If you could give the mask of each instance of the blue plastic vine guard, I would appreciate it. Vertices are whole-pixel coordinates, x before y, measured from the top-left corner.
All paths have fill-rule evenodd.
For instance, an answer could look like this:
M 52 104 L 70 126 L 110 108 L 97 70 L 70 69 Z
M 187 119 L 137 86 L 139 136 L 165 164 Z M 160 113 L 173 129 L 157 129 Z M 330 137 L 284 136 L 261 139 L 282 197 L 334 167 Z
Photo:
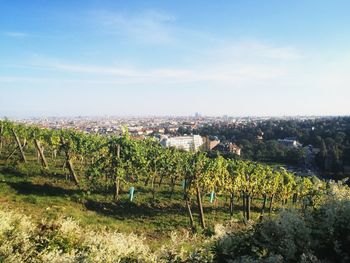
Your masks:
M 134 193 L 135 188 L 133 187 L 131 187 L 129 191 L 129 200 L 132 202 L 133 201 Z

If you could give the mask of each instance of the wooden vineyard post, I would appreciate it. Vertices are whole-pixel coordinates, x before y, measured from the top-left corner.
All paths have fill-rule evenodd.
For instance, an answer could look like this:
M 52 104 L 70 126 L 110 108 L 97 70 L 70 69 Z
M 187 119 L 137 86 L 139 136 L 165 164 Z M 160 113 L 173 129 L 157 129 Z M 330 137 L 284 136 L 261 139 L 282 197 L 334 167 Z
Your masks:
M 154 173 L 153 176 L 153 177 L 151 181 L 152 196 L 152 199 L 154 202 L 155 198 L 155 183 L 156 177 Z
M 17 150 L 18 146 L 15 145 L 15 149 L 10 153 L 6 159 L 6 162 L 14 155 Z M 25 141 L 27 140 L 25 140 L 22 146 L 24 148 L 25 147 L 27 142 Z
M 24 153 L 23 148 L 19 139 L 15 131 L 14 130 L 13 128 L 12 131 L 12 132 L 14 136 L 19 149 L 21 154 L 22 161 L 25 163 L 27 163 L 26 157 Z
M 71 160 L 70 154 L 69 153 L 69 149 L 67 147 L 63 147 L 66 149 L 64 149 L 66 156 L 66 166 L 67 166 L 71 176 L 72 176 L 74 181 L 77 186 L 79 186 L 79 181 L 77 176 L 74 170 L 73 164 Z M 64 141 L 62 137 L 61 136 L 61 141 L 62 145 L 66 146 Z
M 194 231 L 195 227 L 194 226 L 194 222 L 193 215 L 192 213 L 190 204 L 188 196 L 185 197 L 186 207 L 189 215 L 190 221 L 190 223 L 192 231 Z
M 43 150 L 40 145 L 40 142 L 36 139 L 34 139 L 35 147 L 36 147 L 42 161 L 42 163 L 44 166 L 44 167 L 48 169 L 48 167 L 49 169 L 48 164 L 44 155 Z
M 242 191 L 242 214 L 243 212 L 244 223 L 247 223 L 247 216 L 246 211 L 247 213 L 246 204 L 246 195 L 245 191 Z
M 233 212 L 234 200 L 234 195 L 235 194 L 231 193 L 230 198 L 230 216 L 231 220 L 233 216 Z
M 75 173 L 73 165 L 71 160 L 68 156 L 67 158 L 67 166 L 70 173 L 71 174 L 76 185 L 79 185 L 79 183 L 76 173 Z
M 274 195 L 275 194 L 271 195 L 269 209 L 269 213 L 271 214 L 273 210 L 273 203 L 274 199 Z
M 201 195 L 200 190 L 198 185 L 196 188 L 197 197 L 197 201 L 199 210 L 200 222 L 203 229 L 205 228 L 205 224 L 204 213 L 202 203 Z
M 260 221 L 262 221 L 264 216 L 266 206 L 267 198 L 267 194 L 264 194 L 264 196 L 262 208 L 260 217 Z
M 119 198 L 119 191 L 120 185 L 120 181 L 117 175 L 114 175 L 114 189 L 113 198 L 115 202 L 117 202 Z M 116 157 L 119 161 L 120 157 L 120 152 L 121 148 L 119 144 L 118 144 L 116 148 Z
M 246 218 L 248 222 L 250 220 L 250 216 L 251 198 L 250 193 L 247 192 L 246 195 Z

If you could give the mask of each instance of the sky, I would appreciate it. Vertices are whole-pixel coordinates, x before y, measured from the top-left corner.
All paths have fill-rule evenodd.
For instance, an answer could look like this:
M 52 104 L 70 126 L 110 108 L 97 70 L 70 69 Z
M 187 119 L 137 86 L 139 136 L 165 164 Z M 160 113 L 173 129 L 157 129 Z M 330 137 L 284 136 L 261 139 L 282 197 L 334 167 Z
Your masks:
M 105 116 L 192 115 L 196 112 L 206 115 L 255 116 L 350 115 L 350 1 L 346 0 L 263 0 L 166 0 L 74 0 L 30 0 L 0 0 L 0 116 L 19 117 L 44 116 Z

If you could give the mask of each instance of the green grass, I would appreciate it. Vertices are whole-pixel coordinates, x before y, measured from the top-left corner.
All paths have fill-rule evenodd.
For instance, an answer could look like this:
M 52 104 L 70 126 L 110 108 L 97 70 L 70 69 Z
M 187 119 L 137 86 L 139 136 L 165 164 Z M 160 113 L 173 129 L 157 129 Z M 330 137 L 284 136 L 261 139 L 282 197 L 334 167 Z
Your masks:
M 153 202 L 150 188 L 143 185 L 143 183 L 135 184 L 135 197 L 132 203 L 128 199 L 128 187 L 124 187 L 119 201 L 116 205 L 112 200 L 111 194 L 89 193 L 77 189 L 73 182 L 58 173 L 54 174 L 49 174 L 41 169 L 37 164 L 31 162 L 31 164 L 10 167 L 0 166 L 0 200 L 1 206 L 19 211 L 39 221 L 44 218 L 55 219 L 62 217 L 71 217 L 79 221 L 81 225 L 101 230 L 108 229 L 128 233 L 132 232 L 144 235 L 153 247 L 157 247 L 168 241 L 172 231 L 180 231 L 189 230 L 189 220 L 184 205 L 181 186 L 176 186 L 176 191 L 172 199 L 168 197 L 169 185 L 163 185 L 156 190 L 156 198 Z M 215 224 L 229 221 L 228 207 L 224 197 L 219 197 L 216 203 L 209 204 L 209 196 L 203 196 L 204 208 L 207 225 L 212 229 Z M 259 215 L 258 207 L 262 204 L 253 203 L 252 212 L 252 218 L 256 219 Z M 241 220 L 240 206 L 236 206 L 236 211 L 234 218 Z M 197 207 L 193 201 L 192 206 L 195 218 L 198 222 Z

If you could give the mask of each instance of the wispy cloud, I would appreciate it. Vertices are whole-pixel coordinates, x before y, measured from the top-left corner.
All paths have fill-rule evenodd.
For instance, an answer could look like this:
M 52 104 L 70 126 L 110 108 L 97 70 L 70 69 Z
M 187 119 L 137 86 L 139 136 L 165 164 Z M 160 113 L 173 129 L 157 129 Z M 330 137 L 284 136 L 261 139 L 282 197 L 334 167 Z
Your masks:
M 179 109 L 178 104 L 173 101 L 172 96 L 178 96 L 179 100 L 187 100 L 185 108 L 193 104 L 192 97 L 196 90 L 204 103 L 195 102 L 196 110 L 206 111 L 208 103 L 212 103 L 211 97 L 220 98 L 221 104 L 215 104 L 215 108 L 219 113 L 235 110 L 235 114 L 240 111 L 255 114 L 258 106 L 260 114 L 300 114 L 301 112 L 311 114 L 333 114 L 348 113 L 348 107 L 347 96 L 350 79 L 346 70 L 350 65 L 350 55 L 334 58 L 330 61 L 323 57 L 301 52 L 297 48 L 266 44 L 235 43 L 231 42 L 226 46 L 222 45 L 208 50 L 206 55 L 193 57 L 193 61 L 187 65 L 180 65 L 170 64 L 166 67 L 146 67 L 136 64 L 129 66 L 120 66 L 97 64 L 86 64 L 72 61 L 50 58 L 38 57 L 31 62 L 27 61 L 23 64 L 3 65 L 7 68 L 16 67 L 20 68 L 21 75 L 0 74 L 0 83 L 3 88 L 28 87 L 62 89 L 60 87 L 83 90 L 89 88 L 95 91 L 97 87 L 106 90 L 118 92 L 129 101 L 134 101 L 136 97 L 139 101 L 132 105 L 143 105 L 142 99 L 146 95 L 149 101 L 155 97 L 164 103 L 164 107 Z M 106 101 L 110 97 L 101 95 L 100 100 Z M 192 95 L 185 97 L 183 92 L 187 92 Z M 328 104 L 329 101 L 336 101 L 336 104 Z M 233 105 L 232 98 L 238 98 Z M 145 106 L 146 111 L 151 110 Z M 164 98 L 158 94 L 164 94 Z
M 140 72 L 132 69 L 127 68 L 109 67 L 104 67 L 92 65 L 88 65 L 70 64 L 58 63 L 60 64 L 53 64 L 48 66 L 53 69 L 58 70 L 76 73 L 90 73 L 100 75 L 111 75 L 123 77 L 139 77 L 143 75 L 145 75 Z
M 255 81 L 267 81 L 282 77 L 288 74 L 288 66 L 281 64 L 282 59 L 279 57 L 273 57 L 278 63 L 261 63 L 259 55 L 255 61 L 242 56 L 243 57 L 233 59 L 232 54 L 225 57 L 212 55 L 219 51 L 211 50 L 207 57 L 193 58 L 193 62 L 186 65 L 170 65 L 166 67 L 153 67 L 147 68 L 136 65 L 126 67 L 122 66 L 105 66 L 89 64 L 83 64 L 52 59 L 40 59 L 34 63 L 6 65 L 8 67 L 15 67 L 23 69 L 31 69 L 39 72 L 44 70 L 54 73 L 69 73 L 70 76 L 87 80 L 100 81 L 104 83 L 111 82 L 129 84 L 154 84 L 159 86 L 178 83 L 187 84 L 198 82 L 207 82 L 213 85 L 227 86 L 246 85 Z M 273 48 L 269 47 L 268 52 L 273 52 Z
M 232 40 L 218 39 L 217 42 L 218 43 L 215 47 L 211 47 L 203 50 L 201 56 L 208 60 L 219 61 L 222 63 L 236 63 L 234 62 L 243 63 L 241 62 L 254 64 L 258 63 L 271 64 L 276 62 L 291 63 L 294 61 L 299 61 L 305 58 L 305 54 L 296 48 L 291 46 L 282 46 L 270 44 L 263 41 L 253 40 Z
M 3 32 L 0 34 L 8 37 L 17 38 L 23 38 L 30 37 L 31 35 L 27 33 L 14 31 L 5 31 L 7 32 Z
M 173 40 L 173 36 L 171 33 L 171 24 L 176 20 L 175 17 L 164 12 L 153 10 L 150 10 L 135 14 L 115 13 L 107 11 L 98 11 L 90 12 L 93 20 L 97 25 L 102 26 L 104 31 L 110 34 L 114 34 L 125 35 L 130 38 L 135 40 L 153 44 L 164 43 L 168 43 Z

